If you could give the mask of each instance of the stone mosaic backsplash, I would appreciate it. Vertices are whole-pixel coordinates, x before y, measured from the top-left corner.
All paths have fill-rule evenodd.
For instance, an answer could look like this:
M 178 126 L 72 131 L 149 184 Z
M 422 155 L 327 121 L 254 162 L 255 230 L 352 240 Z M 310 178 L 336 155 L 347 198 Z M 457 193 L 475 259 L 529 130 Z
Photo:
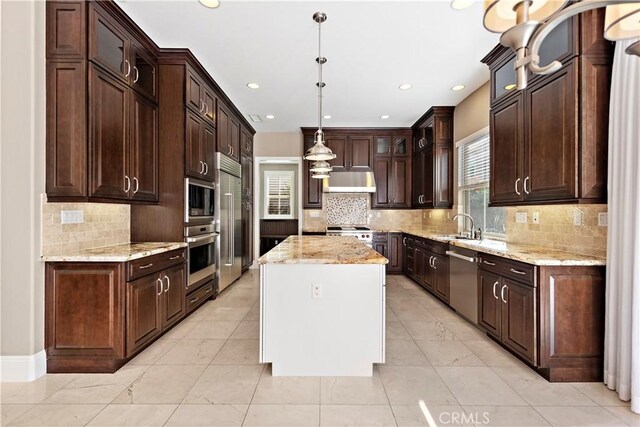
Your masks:
M 43 199 L 42 204 L 42 255 L 46 256 L 71 254 L 81 250 L 126 243 L 130 242 L 130 205 L 122 204 L 87 203 L 48 203 Z M 61 210 L 82 210 L 84 214 L 84 222 L 79 224 L 61 224 Z
M 326 196 L 327 216 L 327 223 L 332 225 L 355 224 L 367 224 L 367 217 L 369 201 L 369 195 L 364 196 L 360 195 L 354 196 Z

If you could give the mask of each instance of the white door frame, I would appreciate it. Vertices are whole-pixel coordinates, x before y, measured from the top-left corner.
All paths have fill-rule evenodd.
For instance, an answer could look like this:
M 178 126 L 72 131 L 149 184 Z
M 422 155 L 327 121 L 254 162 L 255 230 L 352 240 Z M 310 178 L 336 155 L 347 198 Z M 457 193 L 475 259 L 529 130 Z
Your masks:
M 251 268 L 258 268 L 257 261 L 260 255 L 260 199 L 262 190 L 260 176 L 260 165 L 265 163 L 276 164 L 293 164 L 297 165 L 298 169 L 297 189 L 296 193 L 297 197 L 297 204 L 298 234 L 301 234 L 303 225 L 302 181 L 302 169 L 303 161 L 302 157 L 282 157 L 262 156 L 260 157 L 254 157 L 254 171 L 253 175 L 254 183 L 253 182 L 254 194 L 253 202 L 254 210 L 254 261 Z

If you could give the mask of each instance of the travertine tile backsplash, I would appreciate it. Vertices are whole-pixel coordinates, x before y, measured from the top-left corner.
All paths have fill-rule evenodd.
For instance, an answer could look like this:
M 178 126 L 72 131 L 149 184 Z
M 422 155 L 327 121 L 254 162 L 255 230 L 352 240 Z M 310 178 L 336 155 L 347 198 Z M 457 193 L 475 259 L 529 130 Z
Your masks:
M 121 204 L 85 203 L 49 203 L 42 201 L 42 255 L 57 255 L 74 253 L 80 250 L 111 245 L 126 243 L 130 242 L 130 205 Z M 61 210 L 84 210 L 84 223 L 78 224 L 61 224 Z

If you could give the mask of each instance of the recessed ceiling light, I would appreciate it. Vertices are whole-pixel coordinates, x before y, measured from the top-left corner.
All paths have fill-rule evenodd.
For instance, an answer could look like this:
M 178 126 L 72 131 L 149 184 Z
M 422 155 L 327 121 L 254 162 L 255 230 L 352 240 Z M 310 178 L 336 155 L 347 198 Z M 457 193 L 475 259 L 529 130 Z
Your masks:
M 401 84 L 399 87 L 400 90 L 407 90 L 413 87 L 411 86 L 413 85 L 406 83 L 405 84 Z
M 260 85 L 256 83 L 250 82 L 248 84 L 247 82 L 247 87 L 252 89 L 256 89 L 260 88 Z
M 465 88 L 465 86 L 463 85 L 456 85 L 451 88 L 452 91 L 459 91 Z
M 266 115 L 265 117 L 270 120 L 275 119 L 275 116 L 270 114 Z
M 383 115 L 379 117 L 384 120 L 389 119 L 390 116 L 388 115 Z
M 199 0 L 200 3 L 204 6 L 208 8 L 217 8 L 219 5 L 219 1 L 217 0 Z
M 326 119 L 330 119 L 333 117 L 330 115 L 324 115 L 323 118 Z
M 451 3 L 451 7 L 456 10 L 460 10 L 468 8 L 473 2 L 473 0 L 452 0 Z
M 516 84 L 514 83 L 510 84 L 508 84 L 505 86 L 504 87 L 505 90 L 511 90 L 515 88 L 516 86 Z

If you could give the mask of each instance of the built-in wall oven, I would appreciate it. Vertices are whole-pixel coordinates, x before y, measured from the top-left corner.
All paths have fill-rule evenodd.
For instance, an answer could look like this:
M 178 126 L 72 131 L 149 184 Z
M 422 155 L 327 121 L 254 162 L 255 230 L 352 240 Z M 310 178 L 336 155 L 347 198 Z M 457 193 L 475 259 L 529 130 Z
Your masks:
M 215 212 L 215 184 L 191 178 L 185 178 L 185 223 L 191 224 L 198 223 L 213 223 Z
M 187 288 L 204 283 L 215 278 L 217 272 L 216 261 L 216 249 L 218 233 L 216 233 L 214 224 L 207 224 L 209 225 L 191 226 L 185 228 L 185 238 L 188 245 L 188 283 Z

